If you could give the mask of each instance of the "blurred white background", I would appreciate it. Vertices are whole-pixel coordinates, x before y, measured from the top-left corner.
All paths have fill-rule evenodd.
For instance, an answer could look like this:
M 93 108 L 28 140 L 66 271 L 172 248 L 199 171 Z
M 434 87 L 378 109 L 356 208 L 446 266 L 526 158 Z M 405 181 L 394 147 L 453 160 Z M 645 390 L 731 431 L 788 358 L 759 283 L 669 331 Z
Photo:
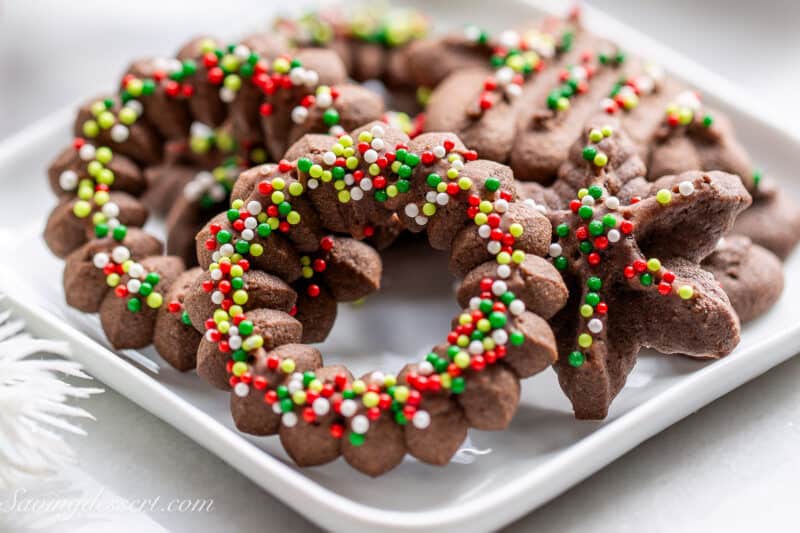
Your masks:
M 518 531 L 702 531 L 796 530 L 796 493 L 800 465 L 796 451 L 800 429 L 800 358 L 786 363 L 657 436 L 566 494 L 516 523 L 511 529 Z M 176 49 L 191 34 L 205 32 L 231 36 L 265 25 L 276 5 L 270 0 L 234 2 L 141 0 L 133 2 L 38 0 L 0 0 L 0 141 L 58 109 L 113 87 L 121 70 L 135 55 L 164 54 Z M 82 462 L 67 477 L 130 498 L 152 496 L 214 498 L 213 514 L 164 514 L 121 521 L 131 530 L 213 531 L 228 530 L 305 530 L 313 526 L 175 430 L 111 391 L 87 405 L 99 421 L 87 425 L 91 437 L 75 441 Z M 677 0 L 659 3 L 624 0 L 594 0 L 589 2 L 683 53 L 778 109 L 788 126 L 800 119 L 797 95 L 800 82 L 800 4 L 787 0 L 744 2 Z M 72 531 L 109 530 L 102 524 L 72 524 Z M 11 527 L 0 512 L 0 530 Z M 498 17 L 513 21 L 514 13 L 498 13 Z M 292 8 L 310 3 L 294 0 Z

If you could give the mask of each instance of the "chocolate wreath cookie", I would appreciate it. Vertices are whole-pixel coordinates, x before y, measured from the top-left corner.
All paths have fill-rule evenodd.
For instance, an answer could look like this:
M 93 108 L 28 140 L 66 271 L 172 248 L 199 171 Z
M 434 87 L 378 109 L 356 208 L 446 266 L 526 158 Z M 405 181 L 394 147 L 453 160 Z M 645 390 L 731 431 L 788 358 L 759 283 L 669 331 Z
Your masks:
M 550 232 L 548 220 L 538 211 L 516 201 L 513 178 L 507 167 L 479 159 L 452 134 L 426 134 L 411 140 L 401 131 L 373 122 L 341 137 L 309 135 L 294 144 L 277 166 L 256 167 L 244 174 L 229 212 L 212 220 L 198 235 L 198 256 L 209 271 L 194 280 L 184 302 L 191 322 L 203 335 L 197 358 L 198 374 L 219 388 L 232 389 L 231 408 L 238 429 L 258 435 L 279 434 L 287 453 L 301 466 L 319 465 L 342 456 L 354 467 L 370 475 L 380 475 L 398 464 L 406 453 L 433 464 L 446 464 L 466 435 L 467 428 L 502 429 L 510 422 L 519 400 L 519 379 L 541 372 L 556 360 L 555 340 L 546 321 L 566 302 L 567 292 L 556 270 L 541 257 L 547 250 Z M 434 348 L 422 363 L 406 367 L 397 375 L 374 371 L 357 380 L 342 367 L 325 367 L 320 352 L 302 343 L 307 331 L 324 338 L 318 323 L 332 321 L 314 299 L 353 300 L 379 288 L 380 257 L 363 242 L 331 236 L 315 237 L 334 228 L 352 234 L 369 234 L 373 226 L 397 216 L 409 230 L 427 230 L 432 246 L 450 250 L 455 271 L 467 274 L 458 297 L 466 309 L 457 316 L 444 344 Z M 284 237 L 273 231 L 283 217 L 291 221 Z M 454 246 L 455 241 L 475 243 L 468 248 Z M 301 247 L 307 251 L 303 257 L 290 251 Z M 301 308 L 301 295 L 306 295 L 307 308 Z M 279 206 L 288 203 L 287 211 L 281 215 Z M 278 220 L 269 222 L 277 206 Z

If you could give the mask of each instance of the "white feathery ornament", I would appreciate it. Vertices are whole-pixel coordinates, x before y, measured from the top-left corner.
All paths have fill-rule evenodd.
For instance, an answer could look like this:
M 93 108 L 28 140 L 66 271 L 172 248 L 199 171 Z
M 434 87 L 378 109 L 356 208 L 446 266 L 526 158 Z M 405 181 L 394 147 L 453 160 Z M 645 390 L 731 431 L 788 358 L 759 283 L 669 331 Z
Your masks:
M 10 312 L 0 312 L 0 443 L 0 490 L 20 485 L 28 478 L 52 475 L 65 465 L 74 462 L 74 454 L 60 433 L 86 434 L 83 429 L 66 419 L 71 418 L 95 419 L 88 411 L 66 404 L 71 399 L 85 399 L 103 389 L 76 387 L 58 379 L 57 374 L 91 380 L 77 362 L 58 359 L 29 358 L 35 354 L 46 353 L 67 356 L 70 348 L 64 342 L 32 338 L 23 332 L 23 321 L 10 321 Z

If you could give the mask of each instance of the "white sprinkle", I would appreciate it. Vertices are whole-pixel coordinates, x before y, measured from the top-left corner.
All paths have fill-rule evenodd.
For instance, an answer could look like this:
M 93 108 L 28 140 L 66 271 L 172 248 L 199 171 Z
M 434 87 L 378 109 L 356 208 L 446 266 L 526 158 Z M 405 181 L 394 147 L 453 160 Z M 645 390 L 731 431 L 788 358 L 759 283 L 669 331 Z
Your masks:
M 112 202 L 108 202 L 103 206 L 102 210 L 103 214 L 110 218 L 115 218 L 119 216 L 120 211 L 119 207 L 116 203 Z
M 362 178 L 359 184 L 362 190 L 367 191 L 371 190 L 373 185 L 372 179 L 370 178 Z
M 133 263 L 130 267 L 128 271 L 129 276 L 133 278 L 140 278 L 144 277 L 145 273 L 144 267 L 139 263 Z
M 509 265 L 505 264 L 501 265 L 498 265 L 497 269 L 496 271 L 498 276 L 503 279 L 507 279 L 511 274 L 511 269 Z
M 695 189 L 693 183 L 689 181 L 682 181 L 679 185 L 679 191 L 682 196 L 688 196 L 692 195 Z
M 515 83 L 511 83 L 506 86 L 505 89 L 506 96 L 510 99 L 516 99 L 522 92 L 521 86 Z
M 587 326 L 590 331 L 595 334 L 600 333 L 603 329 L 603 324 L 601 320 L 597 318 L 594 318 L 589 321 Z
M 358 187 L 354 187 L 350 189 L 350 195 L 352 200 L 356 201 L 360 201 L 364 196 L 363 190 Z
M 383 150 L 385 147 L 385 142 L 380 138 L 376 138 L 371 141 L 371 146 L 374 150 L 379 151 Z
M 222 279 L 223 273 L 220 269 L 213 269 L 215 270 L 211 270 L 210 275 L 212 279 L 213 280 L 217 281 L 221 279 Z
M 514 299 L 509 305 L 509 311 L 514 315 L 520 315 L 525 311 L 526 307 L 524 303 L 521 299 Z
M 514 76 L 514 71 L 509 67 L 503 67 L 498 69 L 495 75 L 495 79 L 500 86 L 504 86 L 510 84 Z
M 233 255 L 235 251 L 233 245 L 229 243 L 226 243 L 221 246 L 219 250 L 220 254 L 224 257 L 229 257 Z
M 286 427 L 290 428 L 296 426 L 298 419 L 297 415 L 291 411 L 283 414 L 281 418 L 282 424 Z M 278 403 L 276 401 L 276 406 Z
M 123 143 L 128 139 L 129 135 L 129 129 L 125 126 L 121 124 L 116 124 L 111 128 L 110 135 L 113 141 L 119 143 Z
M 112 257 L 115 263 L 120 264 L 124 262 L 130 258 L 130 251 L 127 247 L 123 246 L 118 246 L 113 249 L 112 253 Z
M 344 178 L 345 184 L 349 186 L 354 184 L 355 183 L 355 179 L 352 173 L 347 173 Z
M 615 229 L 610 229 L 607 234 L 607 238 L 609 242 L 614 243 L 618 242 L 620 239 L 621 235 L 619 231 Z
M 476 296 L 470 299 L 469 306 L 471 309 L 475 310 L 479 308 L 481 301 L 480 297 Z
M 412 416 L 412 423 L 416 429 L 426 429 L 430 424 L 431 420 L 430 416 L 428 412 L 423 410 L 419 410 Z
M 327 108 L 331 106 L 333 101 L 330 92 L 321 92 L 316 96 L 315 103 L 316 106 L 322 108 Z
M 308 111 L 305 107 L 301 106 L 297 106 L 292 110 L 291 115 L 292 121 L 296 124 L 300 124 L 304 123 L 308 115 Z
M 257 215 L 262 211 L 262 207 L 261 203 L 255 200 L 249 201 L 246 207 L 248 212 L 252 215 Z
M 246 383 L 242 382 L 240 382 L 235 385 L 234 390 L 235 394 L 239 397 L 244 397 L 248 395 L 249 393 L 249 387 Z
M 291 81 L 294 85 L 299 85 L 303 83 L 304 79 L 304 69 L 301 67 L 293 67 L 289 73 L 289 77 Z
M 353 432 L 359 434 L 363 434 L 367 432 L 370 426 L 369 421 L 367 417 L 363 415 L 356 415 L 352 420 L 350 425 Z
M 418 215 L 420 216 L 415 217 L 415 223 L 420 226 L 425 226 L 428 222 L 428 217 L 422 215 Z
M 95 267 L 99 269 L 103 269 L 109 262 L 109 257 L 107 253 L 99 252 L 93 256 L 93 263 Z
M 229 330 L 228 336 L 229 334 L 228 342 L 230 347 L 234 350 L 236 350 L 240 348 L 242 344 L 242 340 L 241 336 L 233 336 Z
M 499 199 L 494 202 L 494 208 L 496 212 L 500 213 L 504 213 L 508 211 L 509 205 L 507 200 L 503 199 Z
M 369 149 L 364 152 L 363 157 L 364 161 L 371 164 L 376 162 L 378 157 L 378 153 L 374 150 L 373 149 Z
M 478 229 L 478 233 L 480 237 L 486 239 L 490 237 L 491 233 L 491 227 L 487 224 L 482 224 Z
M 419 209 L 417 205 L 412 203 L 410 203 L 405 206 L 404 213 L 410 218 L 414 218 L 418 216 L 419 212 Z
M 307 181 L 307 187 L 312 190 L 313 190 L 317 189 L 319 185 L 319 181 L 317 180 L 312 178 Z
M 581 201 L 582 205 L 594 206 L 595 204 L 595 199 L 590 195 L 588 194 L 583 197 Z
M 436 201 L 437 193 L 434 191 L 428 191 L 426 194 L 425 198 L 428 203 L 435 203 Z
M 138 117 L 142 115 L 143 111 L 143 107 L 141 103 L 137 100 L 130 100 L 126 103 L 126 107 L 130 108 L 136 115 Z
M 246 228 L 250 229 L 254 229 L 257 227 L 258 223 L 257 219 L 254 217 L 249 217 L 245 219 L 244 223 Z
M 620 203 L 619 199 L 615 196 L 608 196 L 604 201 L 606 207 L 610 210 L 616 210 L 620 207 Z
M 492 338 L 496 344 L 501 345 L 505 345 L 508 341 L 508 332 L 504 329 L 498 329 L 492 332 Z
M 224 294 L 220 291 L 214 291 L 211 296 L 211 299 L 214 304 L 221 304 L 224 299 Z
M 318 85 L 319 81 L 319 77 L 317 72 L 312 70 L 306 70 L 304 77 L 304 82 L 307 87 L 314 87 Z
M 502 248 L 502 244 L 498 241 L 490 241 L 487 245 L 487 250 L 492 256 L 499 254 Z
M 418 364 L 418 371 L 421 375 L 426 376 L 431 374 L 435 371 L 431 363 L 427 361 L 423 361 Z
M 383 385 L 383 384 L 385 380 L 385 375 L 383 372 L 379 371 L 375 371 L 371 373 L 370 378 L 371 383 L 374 384 L 379 385 Z
M 272 407 L 273 413 L 280 415 L 281 415 L 282 411 L 281 407 L 280 402 L 276 402 L 272 404 Z
M 439 205 L 443 206 L 448 204 L 450 198 L 448 194 L 444 192 L 440 193 L 438 193 L 436 197 L 436 203 Z
M 563 251 L 562 247 L 560 244 L 556 243 L 552 243 L 550 246 L 549 251 L 549 255 L 552 257 L 558 257 L 562 255 Z
M 79 156 L 82 160 L 87 161 L 91 160 L 95 158 L 95 147 L 90 144 L 84 144 L 80 149 Z
M 468 348 L 468 353 L 475 355 L 481 355 L 484 351 L 484 347 L 482 342 L 478 340 L 474 340 L 469 343 Z
M 493 282 L 491 290 L 496 296 L 500 296 L 507 292 L 508 288 L 506 282 L 499 280 Z
M 314 412 L 317 416 L 323 416 L 327 414 L 330 410 L 330 403 L 327 398 L 321 397 L 317 397 L 312 404 L 312 408 Z
M 341 402 L 340 409 L 341 414 L 345 417 L 351 417 L 356 413 L 357 409 L 357 405 L 355 401 L 351 399 L 346 399 Z
M 219 96 L 222 101 L 226 103 L 232 103 L 236 98 L 236 92 L 227 87 L 222 87 L 219 91 Z
M 59 184 L 62 189 L 66 191 L 70 191 L 75 189 L 77 185 L 78 181 L 78 174 L 71 170 L 64 170 L 59 177 Z
M 255 236 L 255 235 L 252 229 L 247 228 L 242 231 L 241 235 L 243 239 L 247 241 L 251 241 Z
M 332 165 L 335 163 L 336 159 L 336 155 L 333 151 L 328 151 L 323 154 L 323 162 L 327 165 Z
M 374 137 L 383 137 L 385 133 L 385 131 L 383 127 L 377 124 L 372 127 L 370 131 Z
M 127 282 L 126 286 L 129 292 L 132 293 L 138 293 L 138 292 L 141 287 L 141 281 L 137 279 L 131 279 Z
M 446 151 L 444 147 L 445 146 L 440 145 L 435 147 L 432 150 L 433 155 L 437 158 L 441 159 L 442 158 L 446 155 Z
M 292 379 L 289 383 L 287 387 L 290 394 L 291 393 L 292 394 L 298 391 L 303 390 L 303 385 L 302 380 Z

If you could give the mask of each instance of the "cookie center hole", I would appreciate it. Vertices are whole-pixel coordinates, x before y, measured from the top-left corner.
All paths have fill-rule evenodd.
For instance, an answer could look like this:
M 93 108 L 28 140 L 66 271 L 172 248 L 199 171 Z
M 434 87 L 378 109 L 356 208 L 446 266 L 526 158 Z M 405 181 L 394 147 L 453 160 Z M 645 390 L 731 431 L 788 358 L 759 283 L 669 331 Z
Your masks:
M 421 360 L 434 345 L 444 342 L 450 329 L 450 321 L 459 309 L 455 296 L 456 281 L 448 269 L 448 253 L 431 249 L 424 234 L 418 235 L 404 235 L 388 249 L 382 251 L 383 271 L 380 290 L 366 298 L 363 302 L 339 304 L 337 319 L 328 339 L 318 346 L 322 352 L 326 365 L 345 363 L 356 375 L 375 369 L 398 372 L 405 363 Z

